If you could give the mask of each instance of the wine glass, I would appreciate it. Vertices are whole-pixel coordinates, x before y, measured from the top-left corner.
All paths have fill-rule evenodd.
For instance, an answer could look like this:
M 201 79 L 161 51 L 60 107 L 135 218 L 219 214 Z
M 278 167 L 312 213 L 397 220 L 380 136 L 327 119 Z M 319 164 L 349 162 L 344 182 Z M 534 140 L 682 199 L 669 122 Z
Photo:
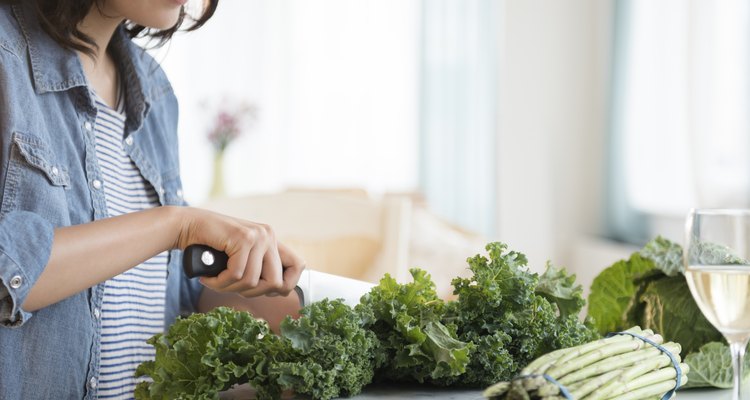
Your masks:
M 740 400 L 740 391 L 743 360 L 746 346 L 750 337 L 750 261 L 750 209 L 692 209 L 687 218 L 686 229 L 686 245 L 684 250 L 685 274 L 692 295 L 707 320 L 723 334 L 730 346 L 734 375 L 733 400 Z

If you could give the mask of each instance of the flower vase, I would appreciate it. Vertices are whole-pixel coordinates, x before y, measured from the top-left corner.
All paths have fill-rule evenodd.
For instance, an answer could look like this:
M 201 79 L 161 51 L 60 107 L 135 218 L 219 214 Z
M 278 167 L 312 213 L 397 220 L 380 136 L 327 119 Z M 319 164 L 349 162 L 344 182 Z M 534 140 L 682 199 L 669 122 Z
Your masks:
M 214 198 L 220 197 L 224 195 L 224 181 L 223 166 L 224 150 L 215 151 L 214 155 L 213 178 L 210 192 L 209 197 Z

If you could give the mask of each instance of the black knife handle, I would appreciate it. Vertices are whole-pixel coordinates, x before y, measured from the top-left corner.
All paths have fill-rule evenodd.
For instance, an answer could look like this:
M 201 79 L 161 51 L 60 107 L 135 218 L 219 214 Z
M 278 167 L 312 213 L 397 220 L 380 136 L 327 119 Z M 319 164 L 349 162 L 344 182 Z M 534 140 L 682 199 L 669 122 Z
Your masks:
M 209 246 L 196 244 L 188 246 L 184 251 L 183 256 L 183 268 L 186 275 L 190 278 L 202 276 L 214 277 L 227 268 L 228 257 L 226 253 L 215 249 Z

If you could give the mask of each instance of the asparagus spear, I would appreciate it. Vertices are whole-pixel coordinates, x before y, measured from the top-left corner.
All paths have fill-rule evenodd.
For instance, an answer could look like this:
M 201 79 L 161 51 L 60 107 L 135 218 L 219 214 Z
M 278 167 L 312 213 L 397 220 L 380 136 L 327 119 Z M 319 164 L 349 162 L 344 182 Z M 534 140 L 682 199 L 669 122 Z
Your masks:
M 540 373 L 547 369 L 548 366 L 556 362 L 561 357 L 576 348 L 564 348 L 546 354 L 540 357 L 528 364 L 525 368 L 521 370 L 520 375 L 522 376 L 536 374 Z
M 597 361 L 605 359 L 616 355 L 641 349 L 645 344 L 645 342 L 639 341 L 627 341 L 629 342 L 618 343 L 597 349 L 572 360 L 566 363 L 549 369 L 546 373 L 556 379 L 559 379 L 571 372 L 580 369 Z
M 666 367 L 671 370 L 676 374 L 670 358 L 666 354 L 662 354 L 652 360 L 639 364 L 633 366 L 628 369 L 617 379 L 605 385 L 590 395 L 587 399 L 596 400 L 602 400 L 612 396 L 611 393 L 624 386 L 630 385 L 631 381 L 641 376 L 646 376 L 649 372 Z M 686 364 L 679 364 L 684 376 L 690 371 Z
M 539 388 L 540 389 L 536 392 L 537 396 L 542 397 L 554 396 L 560 394 L 560 388 L 556 385 L 550 382 L 547 382 L 546 384 Z
M 602 385 L 612 380 L 621 374 L 622 374 L 622 370 L 614 370 L 595 377 L 586 381 L 583 385 L 578 388 L 570 393 L 574 399 L 579 399 L 588 394 L 592 392 Z
M 536 376 L 531 376 L 518 380 L 522 382 L 524 389 L 528 392 L 532 391 L 537 390 L 548 382 L 544 377 L 539 375 L 534 375 Z
M 511 387 L 507 394 L 507 400 L 530 400 L 530 396 L 528 394 L 524 389 L 521 380 L 517 380 L 512 382 L 511 383 Z
M 635 364 L 645 362 L 646 360 L 658 358 L 662 353 L 660 350 L 651 346 L 652 347 L 629 353 L 626 353 L 596 362 L 584 368 L 579 369 L 565 376 L 558 381 L 562 384 L 566 384 L 571 383 L 607 372 L 614 370 L 618 370 Z M 678 353 L 682 350 L 678 344 L 670 343 L 663 346 L 674 355 Z
M 623 395 L 648 386 L 668 381 L 672 383 L 671 388 L 664 391 L 665 392 L 674 387 L 676 376 L 676 370 L 671 366 L 670 366 L 641 376 L 629 382 L 626 382 L 609 393 L 604 398 L 610 398 Z M 683 376 L 686 376 L 689 367 L 685 364 L 680 364 L 680 368 L 683 369 Z M 596 397 L 591 396 L 586 398 L 586 400 L 592 400 Z
M 666 393 L 670 390 L 675 387 L 676 382 L 674 379 L 662 382 L 644 387 L 627 393 L 620 396 L 610 398 L 610 400 L 639 400 Z M 679 387 L 687 383 L 687 376 L 682 376 Z
M 566 363 L 570 360 L 605 346 L 620 342 L 632 341 L 632 337 L 619 335 L 608 338 L 601 339 L 576 347 L 558 350 L 540 357 L 522 370 L 521 375 L 525 375 L 537 373 L 537 374 L 546 372 L 550 362 L 559 365 Z
M 498 398 L 509 391 L 511 386 L 510 382 L 499 382 L 492 385 L 486 389 L 484 391 L 482 395 L 486 398 Z

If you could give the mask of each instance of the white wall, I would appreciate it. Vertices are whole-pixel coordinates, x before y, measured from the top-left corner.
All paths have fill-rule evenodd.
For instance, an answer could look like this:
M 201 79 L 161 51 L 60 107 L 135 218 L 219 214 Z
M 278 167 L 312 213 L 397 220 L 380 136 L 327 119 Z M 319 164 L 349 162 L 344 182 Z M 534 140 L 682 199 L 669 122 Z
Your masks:
M 211 179 L 212 151 L 205 139 L 211 115 L 204 102 L 216 102 L 225 96 L 254 103 L 260 108 L 258 124 L 229 148 L 225 161 L 225 184 L 229 195 L 272 192 L 291 186 L 333 187 L 361 187 L 376 193 L 388 191 L 412 191 L 417 185 L 418 74 L 419 48 L 418 31 L 419 5 L 418 1 L 384 0 L 373 2 L 362 0 L 227 0 L 221 2 L 214 17 L 202 29 L 175 37 L 169 47 L 158 54 L 180 100 L 181 169 L 186 198 L 194 204 L 200 204 L 208 193 Z
M 580 275 L 586 275 L 591 267 L 571 265 L 577 245 L 582 237 L 599 232 L 602 213 L 604 158 L 609 70 L 608 58 L 611 40 L 612 0 L 590 0 L 552 1 L 548 0 L 509 0 L 505 2 L 501 71 L 498 140 L 499 179 L 498 200 L 498 239 L 509 243 L 510 247 L 526 253 L 533 269 L 541 271 L 548 258 L 558 265 L 565 265 Z

